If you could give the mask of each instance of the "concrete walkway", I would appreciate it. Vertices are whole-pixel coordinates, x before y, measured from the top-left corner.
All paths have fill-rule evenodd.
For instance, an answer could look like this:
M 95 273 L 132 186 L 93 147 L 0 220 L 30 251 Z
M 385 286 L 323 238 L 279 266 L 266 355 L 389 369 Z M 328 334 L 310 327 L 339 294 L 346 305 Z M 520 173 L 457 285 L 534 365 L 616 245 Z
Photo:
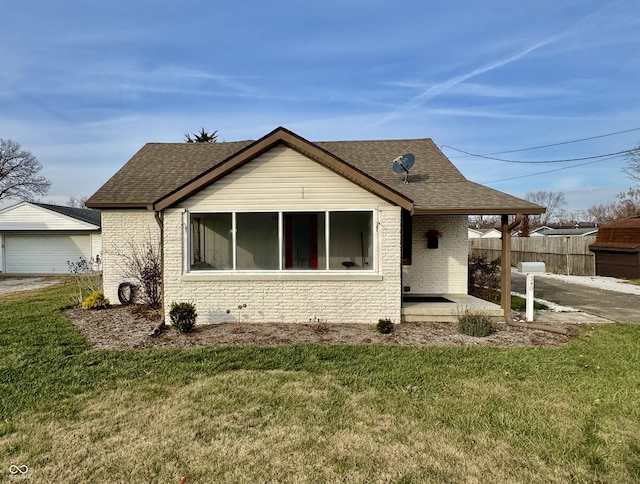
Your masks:
M 587 285 L 571 283 L 561 280 L 536 275 L 534 297 L 552 302 L 559 305 L 578 309 L 581 313 L 567 312 L 538 312 L 537 316 L 540 321 L 583 322 L 615 322 L 640 323 L 640 295 L 628 294 L 591 287 Z M 526 293 L 525 275 L 517 273 L 512 273 L 512 291 L 522 294 Z

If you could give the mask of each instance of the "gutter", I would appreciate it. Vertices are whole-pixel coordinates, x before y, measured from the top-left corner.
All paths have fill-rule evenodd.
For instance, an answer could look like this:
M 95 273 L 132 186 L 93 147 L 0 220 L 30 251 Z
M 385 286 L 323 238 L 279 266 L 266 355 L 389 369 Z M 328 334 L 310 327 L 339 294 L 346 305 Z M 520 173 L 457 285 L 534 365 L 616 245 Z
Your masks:
M 163 212 L 154 210 L 154 217 L 159 227 L 160 233 L 160 247 L 161 279 L 160 283 L 161 299 L 161 306 L 160 311 L 161 321 L 157 329 L 161 330 L 165 326 L 166 322 L 165 313 L 165 301 L 164 278 L 164 227 Z

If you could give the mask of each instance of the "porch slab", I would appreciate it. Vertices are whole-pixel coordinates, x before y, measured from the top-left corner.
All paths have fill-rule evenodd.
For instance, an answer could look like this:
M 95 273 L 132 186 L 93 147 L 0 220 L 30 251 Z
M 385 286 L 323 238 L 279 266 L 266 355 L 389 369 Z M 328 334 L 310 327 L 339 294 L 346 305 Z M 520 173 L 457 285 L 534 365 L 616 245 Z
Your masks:
M 467 309 L 474 311 L 482 311 L 488 315 L 494 322 L 504 321 L 504 311 L 500 306 L 466 294 L 413 294 L 412 292 L 411 297 L 422 296 L 426 299 L 444 299 L 450 302 L 421 302 L 407 301 L 403 300 L 402 307 L 402 322 L 457 322 L 457 316 L 458 312 Z

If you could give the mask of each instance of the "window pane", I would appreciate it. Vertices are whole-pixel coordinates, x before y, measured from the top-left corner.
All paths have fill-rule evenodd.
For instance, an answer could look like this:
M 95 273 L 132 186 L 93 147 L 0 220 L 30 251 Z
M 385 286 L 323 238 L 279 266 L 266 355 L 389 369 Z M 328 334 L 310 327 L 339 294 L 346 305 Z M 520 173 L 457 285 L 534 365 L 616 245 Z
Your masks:
M 236 213 L 236 255 L 237 261 L 236 268 L 240 270 L 275 270 L 279 269 L 278 213 Z
M 217 214 L 191 214 L 191 236 L 190 266 L 191 270 L 225 270 L 232 269 L 232 216 L 228 213 L 221 213 Z
M 372 256 L 373 250 L 373 214 L 369 211 L 364 212 L 330 212 L 330 239 L 329 243 L 330 263 L 330 269 L 337 270 L 373 270 Z
M 283 255 L 284 261 L 283 268 L 297 270 L 321 270 L 326 269 L 325 242 L 325 212 L 306 212 L 304 213 L 285 213 L 283 217 L 284 221 L 284 242 Z

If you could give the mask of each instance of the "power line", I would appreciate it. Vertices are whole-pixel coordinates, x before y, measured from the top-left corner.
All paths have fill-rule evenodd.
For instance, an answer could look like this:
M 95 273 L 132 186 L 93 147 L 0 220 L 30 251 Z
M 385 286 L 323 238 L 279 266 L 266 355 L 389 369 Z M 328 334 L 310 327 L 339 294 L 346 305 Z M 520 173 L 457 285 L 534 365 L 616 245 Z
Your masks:
M 640 131 L 640 127 L 623 130 L 579 139 L 537 146 L 526 148 L 481 154 L 475 154 L 446 145 L 441 145 L 441 148 L 448 148 L 462 153 L 466 156 L 474 157 L 478 157 L 500 161 L 513 162 L 520 162 L 518 161 L 503 160 L 501 159 L 493 158 L 490 156 L 503 154 L 523 152 L 559 146 L 576 143 L 618 135 L 636 131 Z M 460 158 L 463 156 L 453 157 L 456 158 Z M 609 155 L 600 155 L 604 157 Z M 579 161 L 578 159 L 573 161 Z
M 447 145 L 443 145 L 442 148 L 448 148 L 470 156 L 485 159 L 510 163 L 527 164 L 541 164 L 562 163 L 579 161 L 599 159 L 614 156 L 627 155 L 629 154 L 640 153 L 640 148 L 634 148 L 629 150 L 625 150 L 617 152 L 591 156 L 566 159 L 533 161 L 519 160 L 511 160 L 467 152 Z
M 612 157 L 588 162 L 570 166 L 534 173 L 524 175 L 486 182 L 481 182 L 484 184 L 490 184 L 524 178 L 565 170 L 579 167 L 619 158 L 619 156 L 612 156 Z
M 575 140 L 567 141 L 544 145 L 536 146 L 528 148 L 490 153 L 486 153 L 485 155 L 494 155 L 512 153 L 521 152 L 540 149 L 564 145 L 593 140 L 616 135 L 623 134 L 636 131 L 640 131 L 640 127 L 636 128 L 609 133 Z

